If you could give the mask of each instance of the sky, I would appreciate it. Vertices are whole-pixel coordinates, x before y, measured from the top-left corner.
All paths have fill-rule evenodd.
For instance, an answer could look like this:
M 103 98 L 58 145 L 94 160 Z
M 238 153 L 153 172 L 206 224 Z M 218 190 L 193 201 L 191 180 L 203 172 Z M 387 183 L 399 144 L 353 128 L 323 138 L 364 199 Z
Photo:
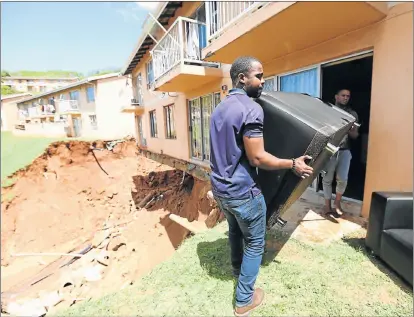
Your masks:
M 1 69 L 9 71 L 26 70 L 44 71 L 51 70 L 65 70 L 86 73 L 97 70 L 111 68 L 123 68 L 136 45 L 142 30 L 142 26 L 148 11 L 153 11 L 158 4 L 157 2 L 1 2 Z

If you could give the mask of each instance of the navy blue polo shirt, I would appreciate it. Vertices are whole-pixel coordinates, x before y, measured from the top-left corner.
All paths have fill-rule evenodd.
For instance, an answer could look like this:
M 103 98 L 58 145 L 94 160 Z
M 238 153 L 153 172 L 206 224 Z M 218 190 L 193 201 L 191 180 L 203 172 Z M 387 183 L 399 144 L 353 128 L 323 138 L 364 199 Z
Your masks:
M 261 192 L 256 181 L 257 175 L 257 171 L 255 167 L 251 166 L 246 155 L 243 142 L 243 136 L 254 137 L 263 137 L 263 124 L 264 116 L 262 107 L 248 97 L 245 91 L 241 89 L 231 89 L 228 96 L 216 107 L 211 116 L 210 130 L 211 172 L 211 184 L 214 195 L 224 198 L 230 198 L 237 199 L 248 198 Z

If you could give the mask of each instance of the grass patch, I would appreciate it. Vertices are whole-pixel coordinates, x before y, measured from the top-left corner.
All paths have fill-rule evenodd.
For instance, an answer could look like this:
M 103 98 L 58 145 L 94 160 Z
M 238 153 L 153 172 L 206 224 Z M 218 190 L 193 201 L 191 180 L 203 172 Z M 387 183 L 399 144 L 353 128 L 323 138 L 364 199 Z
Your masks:
M 334 242 L 329 245 L 307 244 L 291 238 L 280 251 L 277 256 L 261 268 L 257 284 L 266 291 L 265 304 L 251 315 L 256 316 L 295 316 L 312 315 L 325 316 L 329 315 L 344 316 L 373 316 L 384 315 L 391 316 L 412 315 L 413 307 L 412 292 L 407 288 L 377 260 L 366 253 L 362 238 L 350 236 L 343 240 Z M 186 240 L 172 258 L 156 267 L 147 275 L 130 287 L 102 298 L 79 304 L 63 312 L 59 312 L 59 316 L 125 316 L 129 315 L 156 316 L 229 316 L 233 314 L 233 301 L 236 282 L 231 275 L 228 240 L 226 235 L 227 225 L 223 223 L 214 229 Z M 278 242 L 286 238 L 277 232 L 268 235 L 268 239 Z
M 18 170 L 28 165 L 45 150 L 50 143 L 61 140 L 57 138 L 30 137 L 28 136 L 16 136 L 9 132 L 1 132 L 1 176 L 2 186 L 10 186 L 14 181 L 6 178 Z
M 92 142 L 97 140 L 99 138 L 85 137 L 71 138 L 63 137 L 59 138 L 32 136 L 17 136 L 12 134 L 12 132 L 1 132 L 1 179 L 2 187 L 7 187 L 12 185 L 17 180 L 9 179 L 7 178 L 18 170 L 25 167 L 33 162 L 33 160 L 43 153 L 44 151 L 51 143 L 64 140 Z

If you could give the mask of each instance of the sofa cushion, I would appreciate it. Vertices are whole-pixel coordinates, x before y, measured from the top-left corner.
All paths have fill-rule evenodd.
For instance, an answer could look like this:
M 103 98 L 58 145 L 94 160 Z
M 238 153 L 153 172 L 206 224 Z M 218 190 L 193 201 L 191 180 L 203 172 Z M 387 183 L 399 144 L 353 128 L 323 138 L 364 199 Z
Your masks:
M 412 251 L 413 251 L 413 230 L 411 229 L 386 229 L 388 230 L 384 230 L 384 235 L 385 234 L 396 240 L 406 247 Z
M 408 229 L 393 229 L 383 233 L 383 235 L 381 240 L 380 257 L 386 263 L 405 280 L 411 285 L 413 285 L 413 246 L 412 242 L 413 236 L 413 231 Z

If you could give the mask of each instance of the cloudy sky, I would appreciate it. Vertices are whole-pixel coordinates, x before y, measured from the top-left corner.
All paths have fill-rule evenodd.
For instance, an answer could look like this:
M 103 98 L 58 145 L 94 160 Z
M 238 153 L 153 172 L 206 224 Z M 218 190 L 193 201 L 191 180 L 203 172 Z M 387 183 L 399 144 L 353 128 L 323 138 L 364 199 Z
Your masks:
M 141 32 L 141 28 L 148 11 L 153 11 L 159 2 L 1 2 L 1 69 L 10 71 L 23 70 L 36 70 L 40 71 L 53 70 L 65 70 L 85 72 L 111 67 L 123 67 L 136 44 Z

